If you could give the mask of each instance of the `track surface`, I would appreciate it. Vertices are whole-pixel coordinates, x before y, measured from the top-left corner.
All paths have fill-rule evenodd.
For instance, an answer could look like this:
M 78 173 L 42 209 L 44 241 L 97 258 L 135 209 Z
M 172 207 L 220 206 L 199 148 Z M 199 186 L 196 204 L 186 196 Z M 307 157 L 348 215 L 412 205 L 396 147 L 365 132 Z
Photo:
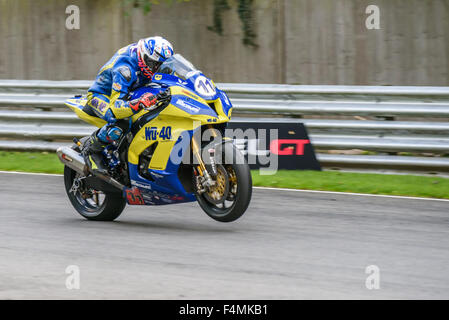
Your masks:
M 0 299 L 39 298 L 78 299 L 82 298 L 185 299 L 264 299 L 359 298 L 363 299 L 398 298 L 449 298 L 449 202 L 386 198 L 255 189 L 249 210 L 239 221 L 229 224 L 216 223 L 204 214 L 196 203 L 158 207 L 128 207 L 118 220 L 111 223 L 86 221 L 72 209 L 63 189 L 62 177 L 0 173 Z M 67 265 L 78 265 L 81 273 L 81 290 L 66 290 Z M 380 269 L 380 290 L 368 290 L 365 286 L 367 265 L 377 265 Z

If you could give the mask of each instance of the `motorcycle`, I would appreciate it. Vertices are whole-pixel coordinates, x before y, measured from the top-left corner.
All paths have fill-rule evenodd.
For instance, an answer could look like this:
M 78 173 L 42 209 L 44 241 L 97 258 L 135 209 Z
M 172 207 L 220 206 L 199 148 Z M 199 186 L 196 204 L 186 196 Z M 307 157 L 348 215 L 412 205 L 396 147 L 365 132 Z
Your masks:
M 64 166 L 64 180 L 66 192 L 71 203 L 78 213 L 89 220 L 112 221 L 122 213 L 126 205 L 161 205 L 192 202 L 197 201 L 206 214 L 219 222 L 231 222 L 242 216 L 250 203 L 252 192 L 252 182 L 249 167 L 240 151 L 236 147 L 231 139 L 224 137 L 224 130 L 231 117 L 232 105 L 226 93 L 218 89 L 212 80 L 208 78 L 181 55 L 175 54 L 164 62 L 154 75 L 151 84 L 136 89 L 128 94 L 129 100 L 133 100 L 148 92 L 158 96 L 157 104 L 148 109 L 144 109 L 129 118 L 120 120 L 115 124 L 123 128 L 124 132 L 119 140 L 107 145 L 102 154 L 107 173 L 94 171 L 86 164 L 83 152 L 88 137 L 74 140 L 73 147 L 60 147 L 56 152 Z M 83 120 L 99 128 L 107 123 L 97 116 L 88 104 L 86 96 L 75 96 L 64 103 Z

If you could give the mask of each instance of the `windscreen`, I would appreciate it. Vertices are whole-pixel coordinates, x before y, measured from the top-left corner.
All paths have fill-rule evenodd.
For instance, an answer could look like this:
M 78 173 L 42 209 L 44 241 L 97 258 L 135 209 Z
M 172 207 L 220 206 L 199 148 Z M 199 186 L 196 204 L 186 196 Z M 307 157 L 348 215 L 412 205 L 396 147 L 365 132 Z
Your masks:
M 169 58 L 163 63 L 157 73 L 163 73 L 173 75 L 185 80 L 195 74 L 199 72 L 193 65 L 180 54 L 176 54 Z

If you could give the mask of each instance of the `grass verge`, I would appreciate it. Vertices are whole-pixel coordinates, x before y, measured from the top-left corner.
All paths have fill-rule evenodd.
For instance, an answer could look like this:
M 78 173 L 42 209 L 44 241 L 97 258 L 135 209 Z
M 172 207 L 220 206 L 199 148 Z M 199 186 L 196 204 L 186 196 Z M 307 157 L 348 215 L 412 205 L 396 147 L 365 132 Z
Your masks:
M 253 184 L 259 186 L 300 189 L 347 192 L 374 194 L 397 195 L 423 197 L 440 198 L 449 199 L 449 179 L 440 177 L 422 176 L 361 173 L 352 173 L 329 171 L 318 172 L 316 171 L 293 171 L 281 170 L 273 175 L 260 175 L 258 170 L 252 170 Z M 35 172 L 42 173 L 55 173 L 59 174 L 63 173 L 63 166 L 59 161 L 55 153 L 23 152 L 10 152 L 0 151 L 0 170 L 9 171 Z
M 50 173 L 63 174 L 63 165 L 59 160 L 55 152 L 14 152 L 0 151 L 0 170 L 9 171 L 29 172 L 46 173 Z
M 330 171 L 294 171 L 280 170 L 274 176 L 260 175 L 258 171 L 252 171 L 253 185 L 258 186 L 300 189 L 346 192 L 391 195 L 424 197 L 449 199 L 449 179 L 440 177 L 424 176 L 383 174 L 361 173 L 354 173 Z

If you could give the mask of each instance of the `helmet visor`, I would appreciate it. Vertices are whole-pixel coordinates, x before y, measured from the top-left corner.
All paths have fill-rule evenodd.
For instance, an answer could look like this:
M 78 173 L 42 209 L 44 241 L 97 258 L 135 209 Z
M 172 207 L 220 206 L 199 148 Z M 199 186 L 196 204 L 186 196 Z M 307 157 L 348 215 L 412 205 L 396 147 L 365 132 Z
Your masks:
M 160 67 L 162 63 L 163 62 L 156 61 L 152 59 L 147 55 L 145 53 L 144 57 L 144 61 L 145 65 L 149 68 L 151 72 L 155 73 Z

